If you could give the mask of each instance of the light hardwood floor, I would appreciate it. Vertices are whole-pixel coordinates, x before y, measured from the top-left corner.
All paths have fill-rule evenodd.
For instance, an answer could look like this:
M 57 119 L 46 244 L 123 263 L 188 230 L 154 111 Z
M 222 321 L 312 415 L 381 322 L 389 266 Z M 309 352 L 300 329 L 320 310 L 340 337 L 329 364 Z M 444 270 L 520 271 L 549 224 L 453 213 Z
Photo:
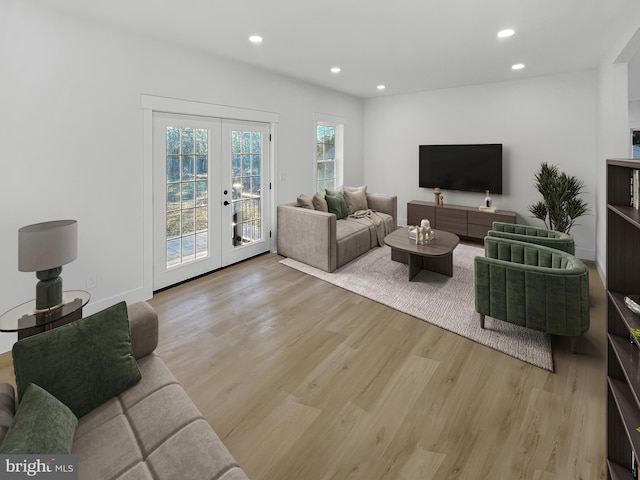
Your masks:
M 591 330 L 579 341 L 579 355 L 572 355 L 567 339 L 554 339 L 555 374 L 545 371 L 279 264 L 277 254 L 267 254 L 160 293 L 150 301 L 160 316 L 159 353 L 252 480 L 375 480 L 484 479 L 585 480 L 605 478 L 605 397 L 606 306 L 604 286 L 591 266 Z M 10 355 L 0 355 L 0 381 L 12 377 Z

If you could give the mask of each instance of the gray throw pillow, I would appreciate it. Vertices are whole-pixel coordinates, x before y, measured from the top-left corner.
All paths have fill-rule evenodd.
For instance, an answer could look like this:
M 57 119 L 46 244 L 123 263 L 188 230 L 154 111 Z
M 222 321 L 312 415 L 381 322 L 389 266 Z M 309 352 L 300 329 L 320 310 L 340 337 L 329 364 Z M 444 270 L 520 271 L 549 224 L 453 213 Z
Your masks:
M 366 194 L 366 187 L 360 187 L 360 188 L 353 190 L 354 191 L 345 189 L 343 193 L 344 198 L 347 205 L 349 214 L 353 214 L 358 211 L 363 210 L 369 209 Z
M 366 195 L 367 187 L 368 186 L 364 185 L 359 187 L 354 187 L 345 185 L 341 185 L 343 186 L 340 186 L 336 189 L 325 189 L 326 194 L 329 195 L 334 196 L 339 193 L 344 193 L 344 191 L 348 191 L 353 192 L 360 189 L 364 189 Z
M 313 205 L 315 209 L 316 210 L 324 212 L 328 212 L 328 206 L 326 200 L 322 194 L 318 193 L 317 193 L 313 196 L 312 201 Z
M 297 198 L 298 205 L 303 208 L 311 209 L 315 209 L 314 205 L 312 201 L 312 198 L 307 195 L 304 194 L 300 194 Z
M 78 321 L 21 340 L 14 344 L 12 351 L 18 396 L 21 400 L 28 385 L 33 382 L 43 388 L 69 407 L 74 414 L 79 418 L 139 382 L 141 375 L 132 353 L 128 316 L 125 302 L 122 302 Z
M 22 398 L 16 415 L 0 447 L 0 454 L 70 454 L 77 425 L 79 420 L 69 408 L 52 395 L 37 385 L 29 383 Z

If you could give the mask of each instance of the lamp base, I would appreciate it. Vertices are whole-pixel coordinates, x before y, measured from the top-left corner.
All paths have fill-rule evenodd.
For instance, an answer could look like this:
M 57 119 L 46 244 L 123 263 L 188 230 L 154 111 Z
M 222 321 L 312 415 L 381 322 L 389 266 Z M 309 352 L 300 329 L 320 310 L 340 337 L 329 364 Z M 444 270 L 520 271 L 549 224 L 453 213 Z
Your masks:
M 59 306 L 63 303 L 63 285 L 62 278 L 59 276 L 62 271 L 62 266 L 36 272 L 36 277 L 40 280 L 36 286 L 36 312 L 41 311 L 46 311 Z

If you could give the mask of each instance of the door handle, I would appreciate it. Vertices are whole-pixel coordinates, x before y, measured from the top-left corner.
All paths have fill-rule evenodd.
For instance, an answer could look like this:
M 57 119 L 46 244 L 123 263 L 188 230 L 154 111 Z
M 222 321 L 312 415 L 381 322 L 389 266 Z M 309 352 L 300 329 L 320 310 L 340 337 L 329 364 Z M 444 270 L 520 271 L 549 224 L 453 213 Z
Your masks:
M 230 204 L 229 202 L 225 200 L 223 203 L 224 206 L 228 206 Z

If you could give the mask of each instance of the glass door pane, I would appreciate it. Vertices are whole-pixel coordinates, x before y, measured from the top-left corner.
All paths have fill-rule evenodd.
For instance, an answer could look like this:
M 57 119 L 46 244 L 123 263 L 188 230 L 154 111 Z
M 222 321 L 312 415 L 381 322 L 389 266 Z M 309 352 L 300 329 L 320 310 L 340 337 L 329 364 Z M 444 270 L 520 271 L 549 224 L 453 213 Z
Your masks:
M 223 218 L 227 219 L 222 226 L 223 264 L 230 264 L 270 250 L 269 223 L 270 187 L 269 178 L 269 125 L 260 123 L 223 120 L 222 127 L 222 178 L 227 179 L 229 188 L 223 187 Z
M 262 216 L 261 202 L 262 184 L 262 132 L 232 130 L 231 134 L 232 144 L 232 224 L 233 232 L 232 243 L 234 247 L 244 245 L 262 240 L 261 220 Z
M 209 220 L 208 215 L 208 191 L 209 187 L 208 170 L 209 161 L 208 152 L 208 130 L 201 128 L 185 128 L 177 126 L 166 126 L 166 161 L 167 165 L 166 186 L 166 238 L 167 268 L 184 264 L 208 255 L 209 248 L 208 237 Z

